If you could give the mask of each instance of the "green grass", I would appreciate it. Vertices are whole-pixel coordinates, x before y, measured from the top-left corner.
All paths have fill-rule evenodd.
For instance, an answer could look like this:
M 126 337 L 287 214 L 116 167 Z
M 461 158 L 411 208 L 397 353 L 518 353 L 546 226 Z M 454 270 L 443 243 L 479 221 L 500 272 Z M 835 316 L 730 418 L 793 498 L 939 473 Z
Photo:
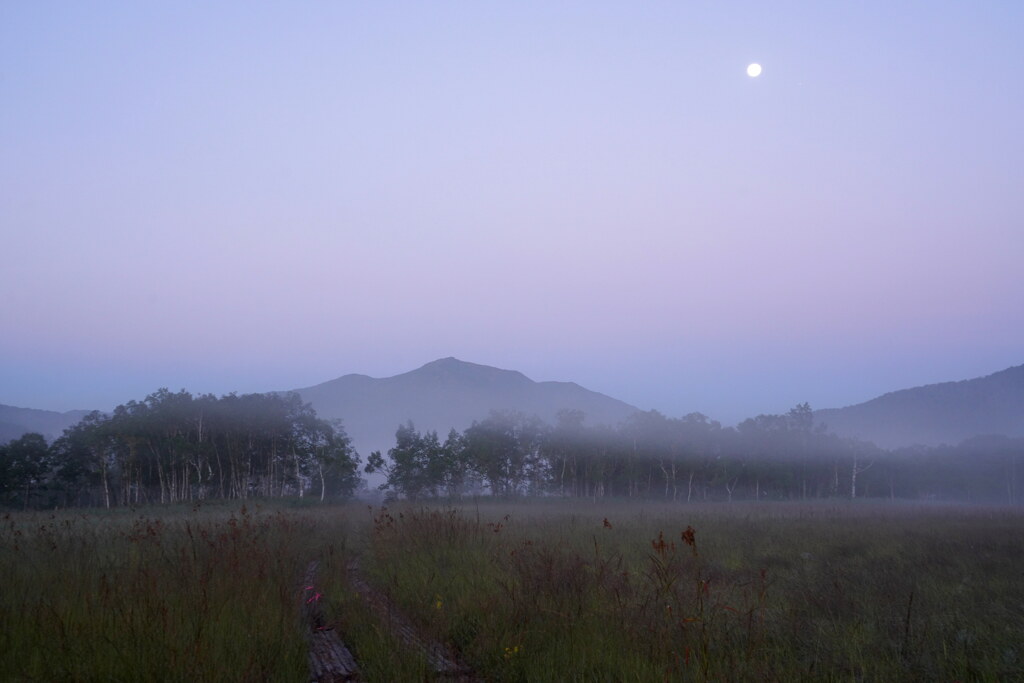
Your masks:
M 441 639 L 458 644 L 484 677 L 493 680 L 659 680 L 675 677 L 723 680 L 872 679 L 1003 680 L 1024 675 L 1020 637 L 1024 630 L 1024 517 L 1018 512 L 957 508 L 775 505 L 639 506 L 617 503 L 580 505 L 543 503 L 535 507 L 490 505 L 459 509 L 397 507 L 379 515 L 364 539 L 367 569 L 412 616 Z M 690 525 L 696 530 L 694 549 L 680 535 Z
M 1024 510 L 938 506 L 830 504 L 651 505 L 611 501 L 596 503 L 544 500 L 529 504 L 484 503 L 458 506 L 253 506 L 172 507 L 104 513 L 9 514 L 0 518 L 0 680 L 305 680 L 307 673 L 300 611 L 302 571 L 311 559 L 321 560 L 318 588 L 327 596 L 326 616 L 356 655 L 369 682 L 430 679 L 421 655 L 406 651 L 347 583 L 346 565 L 358 556 L 365 577 L 392 600 L 425 634 L 454 646 L 482 678 L 495 681 L 828 680 L 1011 680 L 1024 678 Z M 693 528 L 693 546 L 682 534 Z
M 143 514 L 45 514 L 4 516 L 0 533 L 0 575 L 5 576 L 0 617 L 0 680 L 101 680 L 124 681 L 167 680 L 303 680 L 306 647 L 298 626 L 296 608 L 297 568 L 310 552 L 304 541 L 312 521 L 295 516 L 224 509 L 189 513 L 176 509 L 148 510 Z

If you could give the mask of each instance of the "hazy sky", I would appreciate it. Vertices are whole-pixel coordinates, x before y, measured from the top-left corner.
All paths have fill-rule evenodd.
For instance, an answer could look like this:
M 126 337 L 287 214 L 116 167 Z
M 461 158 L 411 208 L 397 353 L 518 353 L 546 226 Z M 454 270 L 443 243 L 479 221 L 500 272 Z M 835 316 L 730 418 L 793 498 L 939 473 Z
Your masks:
M 220 394 L 304 387 L 352 372 L 388 377 L 444 356 L 519 370 L 536 380 L 567 380 L 673 416 L 699 410 L 726 423 L 808 401 L 816 408 L 844 406 L 907 386 L 983 375 L 1024 362 L 1024 3 L 1018 2 L 337 2 L 33 2 L 0 3 L 0 403 L 50 409 L 109 408 L 162 387 Z M 744 72 L 751 61 L 765 68 L 756 80 Z

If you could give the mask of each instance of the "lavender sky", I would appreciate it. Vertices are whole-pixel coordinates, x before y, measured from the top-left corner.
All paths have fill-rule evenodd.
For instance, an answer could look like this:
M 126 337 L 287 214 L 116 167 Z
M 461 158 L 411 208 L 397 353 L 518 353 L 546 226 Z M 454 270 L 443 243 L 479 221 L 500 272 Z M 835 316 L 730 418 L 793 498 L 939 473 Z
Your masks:
M 522 371 L 535 380 L 568 380 L 671 416 L 699 410 L 726 423 L 808 401 L 816 408 L 841 407 L 907 386 L 985 375 L 1024 362 L 1024 2 L 529 2 L 495 3 L 33 2 L 0 3 L 0 403 L 48 409 L 109 408 L 164 386 L 218 394 L 304 387 L 352 372 L 388 377 L 445 356 Z M 745 75 L 750 61 L 765 67 L 759 79 Z

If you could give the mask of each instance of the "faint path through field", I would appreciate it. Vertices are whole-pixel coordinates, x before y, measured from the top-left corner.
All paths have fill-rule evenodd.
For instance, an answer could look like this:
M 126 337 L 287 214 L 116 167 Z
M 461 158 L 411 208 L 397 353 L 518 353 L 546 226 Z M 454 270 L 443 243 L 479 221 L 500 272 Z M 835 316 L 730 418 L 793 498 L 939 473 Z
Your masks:
M 431 669 L 436 676 L 464 683 L 476 683 L 480 681 L 458 655 L 440 643 L 421 636 L 412 624 L 395 606 L 388 596 L 369 585 L 363 577 L 357 559 L 348 564 L 348 575 L 349 585 L 362 596 L 374 614 L 405 647 L 420 652 L 427 661 Z
M 396 607 L 387 595 L 371 586 L 363 577 L 357 559 L 348 564 L 348 583 L 361 597 L 375 616 L 402 645 L 421 654 L 435 676 L 460 683 L 483 683 L 456 653 L 439 642 L 423 637 L 408 619 Z M 317 589 L 318 561 L 313 561 L 308 565 L 303 583 L 303 608 L 309 646 L 309 661 L 311 680 L 318 683 L 333 683 L 362 680 L 356 660 L 341 639 L 340 634 L 330 625 L 326 624 L 321 605 L 324 596 Z

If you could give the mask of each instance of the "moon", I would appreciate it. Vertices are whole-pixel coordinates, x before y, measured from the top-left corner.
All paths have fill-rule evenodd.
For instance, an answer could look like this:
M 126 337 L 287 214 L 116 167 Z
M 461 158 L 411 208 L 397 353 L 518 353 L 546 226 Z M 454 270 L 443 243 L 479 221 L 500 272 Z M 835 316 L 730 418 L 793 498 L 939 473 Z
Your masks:
M 760 64 L 756 63 L 752 63 L 747 67 L 746 72 L 749 77 L 754 78 L 758 77 L 762 73 L 762 68 Z

